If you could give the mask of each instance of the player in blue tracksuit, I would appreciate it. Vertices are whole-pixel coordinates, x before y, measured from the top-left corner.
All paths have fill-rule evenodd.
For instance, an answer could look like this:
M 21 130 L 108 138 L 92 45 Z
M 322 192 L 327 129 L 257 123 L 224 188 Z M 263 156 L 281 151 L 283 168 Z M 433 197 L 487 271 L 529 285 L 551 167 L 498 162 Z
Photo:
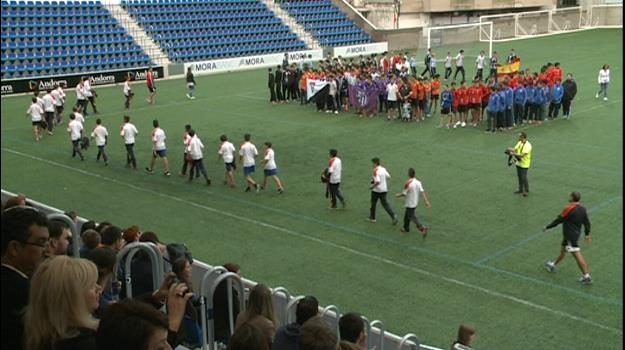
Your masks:
M 496 118 L 498 109 L 499 101 L 499 96 L 496 91 L 495 86 L 491 87 L 491 92 L 487 106 L 486 111 L 487 109 L 487 127 L 486 132 L 496 132 Z
M 526 94 L 525 116 L 525 120 L 530 123 L 531 123 L 533 119 L 532 115 L 533 107 L 534 90 L 534 86 L 531 82 L 525 86 Z
M 506 108 L 506 93 L 505 88 L 501 84 L 497 93 L 499 96 L 497 107 L 497 130 L 502 131 L 506 124 L 505 116 Z
M 449 129 L 452 121 L 452 115 L 451 110 L 453 102 L 453 94 L 448 85 L 445 85 L 445 89 L 441 95 L 441 109 L 440 122 L 439 127 L 441 128 L 443 127 L 444 119 L 448 115 L 448 122 L 446 126 Z
M 527 101 L 527 96 L 525 87 L 520 83 L 514 90 L 514 109 L 513 111 L 515 123 L 517 125 L 521 125 L 523 121 L 524 112 L 524 108 Z
M 531 90 L 531 95 L 528 91 L 528 98 L 530 102 L 530 122 L 537 122 L 539 119 L 539 94 L 540 88 L 538 84 L 538 82 Z
M 514 94 L 512 89 L 507 83 L 504 85 L 505 105 L 505 109 L 504 113 L 505 117 L 504 127 L 510 129 L 514 126 L 513 111 L 513 96 Z
M 562 86 L 559 81 L 556 81 L 550 92 L 551 94 L 551 101 L 549 105 L 548 117 L 554 119 L 558 117 L 558 116 L 564 93 L 564 90 Z
M 543 82 L 539 82 L 538 88 L 536 91 L 536 96 L 535 101 L 537 105 L 538 109 L 538 116 L 539 124 L 545 120 L 547 112 L 547 104 L 549 100 L 549 87 L 545 84 Z

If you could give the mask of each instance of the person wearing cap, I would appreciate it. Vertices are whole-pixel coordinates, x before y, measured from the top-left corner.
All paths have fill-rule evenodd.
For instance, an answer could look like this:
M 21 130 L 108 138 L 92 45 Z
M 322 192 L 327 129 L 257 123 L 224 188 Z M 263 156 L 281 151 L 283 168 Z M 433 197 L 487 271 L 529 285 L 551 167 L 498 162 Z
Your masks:
M 517 172 L 519 187 L 515 194 L 521 194 L 525 197 L 527 197 L 529 193 L 529 187 L 527 175 L 531 163 L 532 145 L 527 139 L 527 134 L 524 132 L 520 132 L 518 140 L 514 148 L 508 148 L 507 152 L 516 163 Z
M 592 279 L 589 273 L 588 265 L 581 253 L 578 242 L 581 232 L 581 226 L 584 226 L 585 239 L 590 246 L 592 242 L 592 237 L 590 233 L 590 229 L 591 225 L 585 208 L 580 204 L 581 196 L 580 192 L 575 191 L 570 194 L 569 199 L 569 203 L 558 216 L 558 217 L 544 228 L 544 232 L 562 223 L 563 233 L 563 239 L 559 256 L 555 261 L 546 261 L 545 266 L 549 272 L 555 272 L 557 267 L 565 257 L 567 252 L 573 255 L 579 267 L 583 274 L 577 281 L 584 284 L 592 284 Z

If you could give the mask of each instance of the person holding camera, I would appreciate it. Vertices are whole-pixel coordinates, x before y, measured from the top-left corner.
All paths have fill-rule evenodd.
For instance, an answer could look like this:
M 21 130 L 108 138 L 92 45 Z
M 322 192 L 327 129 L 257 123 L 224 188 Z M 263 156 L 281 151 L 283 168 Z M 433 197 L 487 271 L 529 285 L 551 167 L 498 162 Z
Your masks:
M 322 182 L 326 183 L 331 199 L 331 205 L 329 209 L 337 209 L 337 197 L 341 203 L 342 207 L 345 208 L 346 204 L 345 200 L 339 188 L 341 182 L 341 178 L 342 164 L 341 159 L 337 157 L 338 151 L 335 149 L 330 149 L 329 153 L 331 157 L 329 161 L 328 167 L 322 175 Z M 326 197 L 327 199 L 327 192 Z
M 532 147 L 531 143 L 527 139 L 527 134 L 524 132 L 520 132 L 518 141 L 514 147 L 515 148 L 508 148 L 505 153 L 508 154 L 508 165 L 516 164 L 519 187 L 518 191 L 514 192 L 516 194 L 521 194 L 525 197 L 527 197 L 529 193 L 529 187 L 527 175 L 531 161 Z

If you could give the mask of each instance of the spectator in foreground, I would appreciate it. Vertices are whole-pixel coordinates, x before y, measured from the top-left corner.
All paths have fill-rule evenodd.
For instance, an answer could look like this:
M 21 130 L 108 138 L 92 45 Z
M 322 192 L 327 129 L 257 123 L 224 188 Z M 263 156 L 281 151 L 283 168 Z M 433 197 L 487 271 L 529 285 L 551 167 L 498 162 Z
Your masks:
M 83 233 L 88 230 L 91 229 L 95 230 L 97 226 L 95 222 L 96 221 L 91 220 L 84 222 L 80 227 L 80 231 L 81 239 L 83 234 Z
M 475 330 L 473 327 L 466 325 L 460 325 L 458 332 L 457 340 L 452 343 L 451 350 L 457 350 L 461 348 L 456 345 L 461 345 L 465 347 L 470 347 L 475 337 Z
M 59 255 L 67 255 L 69 245 L 72 237 L 71 232 L 69 228 L 65 223 L 57 221 L 51 221 L 48 226 L 49 236 L 49 244 L 44 253 L 47 257 Z
M 272 346 L 272 350 L 299 350 L 301 334 L 301 328 L 304 323 L 317 315 L 319 306 L 318 301 L 314 296 L 307 296 L 299 301 L 296 308 L 296 322 L 287 325 L 279 328 L 276 332 Z
M 339 320 L 339 326 L 340 338 L 342 342 L 345 341 L 355 344 L 361 349 L 367 349 L 367 336 L 364 322 L 361 315 L 355 312 L 351 312 L 343 315 Z
M 124 300 L 112 305 L 101 319 L 96 336 L 97 349 L 102 350 L 114 349 L 117 350 L 131 350 L 146 349 L 171 350 L 172 348 L 168 342 L 168 333 L 169 323 L 167 317 L 161 312 L 147 304 L 134 300 Z
M 271 347 L 272 342 L 275 334 L 275 329 L 276 319 L 274 314 L 274 310 L 271 291 L 268 287 L 262 284 L 257 284 L 250 292 L 248 303 L 247 310 L 239 315 L 236 320 L 235 333 L 241 325 L 248 323 L 259 328 L 263 332 L 268 346 Z
M 123 230 L 122 239 L 123 237 L 123 246 L 134 242 L 138 242 L 141 234 L 139 227 L 135 225 L 133 225 Z
M 253 325 L 249 323 L 244 323 L 238 327 L 232 336 L 230 341 L 227 347 L 227 350 L 268 350 L 270 349 L 268 345 L 265 340 L 265 336 L 262 331 Z
M 224 344 L 228 344 L 231 334 L 229 322 L 228 294 L 227 281 L 222 281 L 217 287 L 213 296 L 214 320 L 215 340 Z M 236 321 L 240 311 L 239 298 L 239 291 L 233 286 L 232 294 L 233 314 L 233 320 Z M 240 276 L 240 266 L 235 263 L 227 263 L 222 266 L 229 272 L 235 273 Z
M 316 316 L 305 322 L 301 329 L 300 350 L 337 350 L 338 341 L 337 336 L 330 326 L 320 317 Z
M 45 215 L 32 208 L 17 207 L 3 211 L 1 215 L 1 240 L 2 244 L 1 269 L 1 327 L 0 348 L 5 349 L 23 349 L 23 341 L 24 327 L 22 311 L 27 304 L 30 285 L 29 276 L 33 274 L 36 268 L 44 260 L 44 251 L 48 243 L 48 222 Z
M 24 319 L 25 327 L 25 350 L 56 349 L 69 349 L 96 350 L 95 333 L 98 323 L 91 315 L 98 307 L 98 301 L 101 289 L 97 282 L 98 275 L 97 268 L 92 262 L 85 259 L 57 256 L 44 261 L 33 276 L 29 300 Z

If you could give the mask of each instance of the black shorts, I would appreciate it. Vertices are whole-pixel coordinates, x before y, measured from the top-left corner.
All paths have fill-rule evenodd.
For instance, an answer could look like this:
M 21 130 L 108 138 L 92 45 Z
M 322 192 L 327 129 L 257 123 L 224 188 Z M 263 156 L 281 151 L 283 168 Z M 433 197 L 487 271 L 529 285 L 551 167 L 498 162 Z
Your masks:
M 155 86 L 148 86 L 148 89 L 150 93 L 154 93 L 156 90 Z
M 481 105 L 480 103 L 474 103 L 470 105 L 470 108 L 473 109 L 479 109 Z
M 562 246 L 565 247 L 566 251 L 571 253 L 580 251 L 580 249 L 578 243 L 578 237 L 574 238 L 564 238 L 562 242 Z
M 438 100 L 439 99 L 439 95 L 432 95 L 432 100 Z
M 46 111 L 45 113 L 46 119 L 52 119 L 54 116 L 54 112 L 48 112 Z
M 64 109 L 64 106 L 60 105 L 62 106 L 56 106 L 56 112 L 58 113 L 62 113 Z
M 483 109 L 487 107 L 488 103 L 488 101 L 482 101 L 481 104 L 481 108 Z
M 40 126 L 42 125 L 42 121 L 32 121 L 32 125 L 35 126 Z
M 225 163 L 224 162 L 225 166 L 226 171 L 232 171 L 236 170 L 236 165 L 234 161 L 229 163 Z
M 161 150 L 157 150 L 153 151 L 153 153 L 154 157 L 158 156 L 162 158 L 165 158 L 167 155 L 167 150 L 165 149 Z
M 419 100 L 419 108 L 423 110 L 424 108 L 425 110 L 426 101 L 424 98 L 423 100 Z
M 443 107 L 441 110 L 441 114 L 444 115 L 446 115 L 450 113 L 451 112 L 451 108 L 449 107 Z
M 390 109 L 397 109 L 397 101 L 387 101 L 387 108 Z
M 459 105 L 458 110 L 459 112 L 463 113 L 468 111 L 468 105 Z
M 459 110 L 458 111 L 459 107 L 460 106 L 452 106 L 451 108 L 451 112 L 453 113 L 457 113 Z

